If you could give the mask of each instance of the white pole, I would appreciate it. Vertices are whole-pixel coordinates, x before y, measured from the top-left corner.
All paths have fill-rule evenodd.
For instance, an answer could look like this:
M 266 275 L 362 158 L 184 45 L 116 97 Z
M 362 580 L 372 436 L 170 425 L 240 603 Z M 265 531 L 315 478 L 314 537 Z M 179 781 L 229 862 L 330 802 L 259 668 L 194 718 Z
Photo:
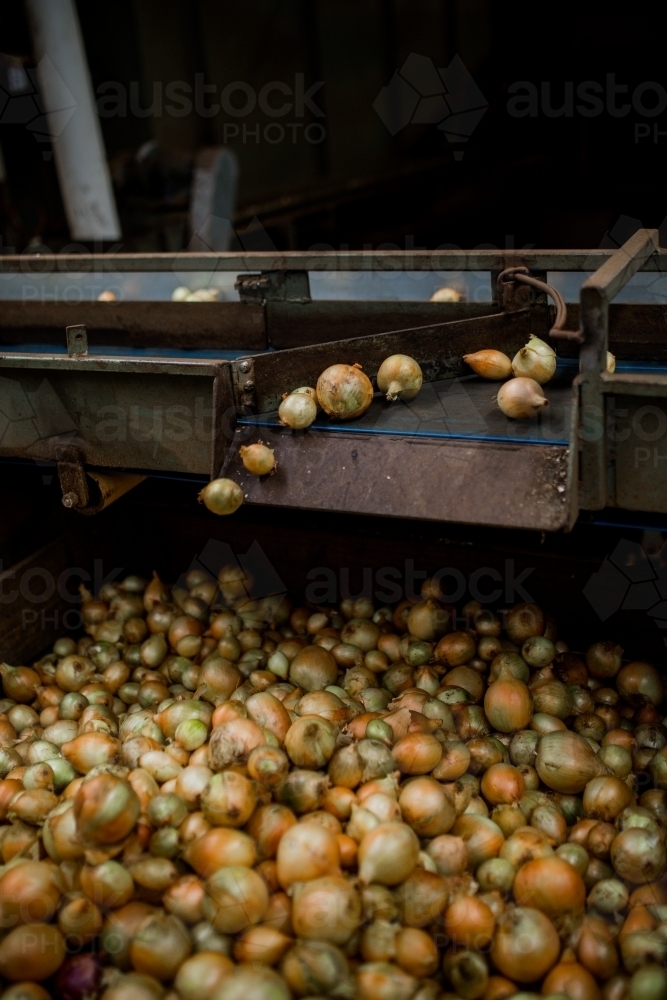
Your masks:
M 56 166 L 71 237 L 76 240 L 95 241 L 120 240 L 121 231 L 79 23 L 73 0 L 27 0 L 36 57 L 38 77 L 54 152 Z

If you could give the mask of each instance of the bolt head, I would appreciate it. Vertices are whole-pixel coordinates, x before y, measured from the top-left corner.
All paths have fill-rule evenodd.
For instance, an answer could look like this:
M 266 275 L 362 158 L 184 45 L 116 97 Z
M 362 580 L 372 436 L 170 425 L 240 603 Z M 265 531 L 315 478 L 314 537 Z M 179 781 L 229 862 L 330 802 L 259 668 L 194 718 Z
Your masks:
M 254 391 L 255 385 L 252 380 L 247 380 L 243 386 L 243 390 L 248 393 L 252 393 Z
M 246 373 L 249 371 L 250 367 L 249 362 L 245 361 L 240 364 L 240 370 L 242 373 Z
M 63 494 L 62 501 L 63 505 L 68 508 L 75 507 L 79 505 L 79 499 L 77 494 L 73 491 Z

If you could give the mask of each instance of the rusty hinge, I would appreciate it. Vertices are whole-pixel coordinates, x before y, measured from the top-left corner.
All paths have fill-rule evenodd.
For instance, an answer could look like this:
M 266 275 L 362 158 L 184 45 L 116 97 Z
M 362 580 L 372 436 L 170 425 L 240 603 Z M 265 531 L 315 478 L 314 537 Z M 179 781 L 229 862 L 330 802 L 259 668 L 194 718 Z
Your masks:
M 255 389 L 254 360 L 250 358 L 242 358 L 232 362 L 232 376 L 235 404 L 246 412 L 255 409 L 256 403 Z
M 90 496 L 87 479 L 80 452 L 75 446 L 64 446 L 57 450 L 57 469 L 62 492 L 62 502 L 65 507 L 72 509 L 83 510 L 89 506 Z

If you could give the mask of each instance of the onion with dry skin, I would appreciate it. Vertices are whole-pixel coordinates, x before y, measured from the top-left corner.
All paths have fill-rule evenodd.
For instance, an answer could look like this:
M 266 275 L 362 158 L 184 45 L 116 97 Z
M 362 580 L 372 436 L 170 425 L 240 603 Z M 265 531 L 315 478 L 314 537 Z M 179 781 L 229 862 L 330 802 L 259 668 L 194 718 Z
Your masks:
M 512 363 L 509 357 L 500 351 L 490 349 L 486 349 L 470 354 L 464 354 L 462 360 L 469 365 L 476 374 L 485 379 L 499 381 L 510 377 L 512 373 Z
M 243 503 L 243 492 L 240 486 L 232 480 L 225 478 L 210 481 L 199 494 L 199 498 L 212 513 L 219 515 L 228 515 L 234 513 Z
M 353 419 L 364 414 L 372 403 L 373 395 L 372 384 L 359 365 L 336 364 L 328 368 L 319 376 L 316 388 L 318 403 L 329 417 L 345 420 Z
M 498 392 L 497 399 L 498 406 L 505 415 L 511 419 L 529 419 L 537 415 L 544 407 L 548 406 L 548 401 L 544 395 L 540 384 L 532 378 L 516 377 L 503 384 Z
M 267 446 L 258 442 L 245 446 L 239 447 L 239 454 L 246 470 L 254 475 L 263 476 L 273 473 L 276 469 L 276 461 L 274 451 Z
M 421 388 L 423 379 L 422 371 L 418 363 L 408 355 L 398 354 L 385 359 L 382 363 L 377 374 L 377 383 L 379 390 L 385 394 L 388 401 L 393 401 L 397 399 L 408 401 L 416 397 Z

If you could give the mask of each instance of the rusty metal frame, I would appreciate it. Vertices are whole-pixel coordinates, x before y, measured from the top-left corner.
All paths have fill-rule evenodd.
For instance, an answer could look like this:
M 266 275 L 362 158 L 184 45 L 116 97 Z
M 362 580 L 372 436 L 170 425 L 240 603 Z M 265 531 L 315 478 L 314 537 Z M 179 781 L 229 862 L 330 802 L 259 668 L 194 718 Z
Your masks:
M 615 396 L 666 399 L 667 374 L 606 374 L 604 364 L 611 331 L 641 312 L 658 332 L 664 321 L 660 306 L 611 306 L 613 298 L 636 271 L 667 272 L 667 251 L 657 247 L 657 232 L 642 230 L 618 250 L 560 251 L 361 251 L 329 253 L 27 255 L 0 257 L 0 272 L 49 273 L 168 271 L 237 272 L 241 303 L 83 303 L 78 315 L 55 309 L 53 323 L 63 316 L 84 320 L 87 308 L 95 317 L 115 312 L 117 329 L 136 323 L 129 343 L 140 343 L 147 329 L 148 345 L 161 342 L 184 344 L 179 325 L 192 317 L 189 347 L 219 342 L 218 330 L 245 330 L 236 337 L 240 347 L 250 329 L 263 330 L 257 347 L 269 343 L 268 325 L 278 330 L 299 327 L 296 343 L 306 342 L 313 317 L 339 313 L 338 327 L 349 334 L 342 339 L 245 357 L 231 363 L 223 361 L 91 356 L 80 352 L 71 335 L 72 356 L 13 352 L 0 356 L 0 376 L 33 378 L 38 374 L 56 382 L 74 377 L 93 394 L 104 379 L 107 386 L 133 376 L 137 401 L 157 387 L 164 406 L 192 395 L 192 376 L 206 384 L 217 430 L 206 455 L 185 445 L 167 470 L 213 476 L 224 466 L 244 477 L 231 450 L 236 413 L 275 409 L 284 390 L 314 381 L 319 371 L 335 360 L 359 360 L 372 378 L 386 353 L 409 352 L 422 363 L 427 381 L 463 374 L 462 353 L 491 345 L 510 352 L 520 346 L 529 330 L 546 337 L 552 320 L 540 285 L 548 270 L 595 271 L 583 285 L 577 314 L 582 338 L 581 373 L 575 380 L 572 398 L 573 428 L 578 428 L 585 408 L 597 407 L 602 415 L 602 432 L 596 440 L 578 439 L 575 429 L 570 445 L 558 458 L 558 483 L 567 482 L 566 494 L 543 509 L 528 496 L 507 519 L 480 501 L 476 515 L 474 489 L 468 490 L 468 505 L 459 519 L 555 530 L 572 524 L 580 508 L 597 509 L 615 501 L 614 452 L 604 417 L 605 399 Z M 428 303 L 313 303 L 309 296 L 308 270 L 490 270 L 497 293 L 496 303 L 456 305 Z M 90 448 L 84 438 L 43 437 L 32 451 L 14 449 L 13 457 L 54 458 L 62 444 L 74 444 L 87 464 L 144 471 L 164 469 L 164 458 L 148 460 L 129 444 L 121 461 L 117 449 Z M 367 505 L 373 484 L 362 485 L 358 499 L 337 499 L 330 509 L 353 509 L 422 517 L 420 504 L 402 503 L 399 491 L 380 489 L 376 504 Z M 525 457 L 515 449 L 483 445 L 478 450 L 510 476 L 526 474 Z M 346 434 L 326 433 L 327 452 L 334 466 L 357 448 Z M 281 440 L 287 466 L 292 461 L 296 469 L 312 451 L 304 436 Z M 557 481 L 546 471 L 557 450 L 535 448 L 531 463 L 547 462 L 534 476 L 551 491 Z M 431 458 L 416 471 L 427 477 L 434 455 L 463 456 L 466 447 L 450 443 L 419 450 Z M 529 268 L 535 288 L 495 280 L 501 272 L 513 267 Z M 249 499 L 266 502 L 267 492 L 254 481 L 243 482 Z M 444 496 L 434 507 L 436 517 L 452 519 L 455 508 Z M 385 438 L 382 453 L 408 454 L 397 440 Z M 366 336 L 349 336 L 367 322 L 386 325 Z M 271 486 L 276 504 L 296 502 L 280 492 L 278 477 Z M 290 343 L 290 334 L 278 334 L 276 348 Z M 404 322 L 414 315 L 427 320 L 420 326 Z M 30 332 L 29 309 L 22 316 L 27 337 Z M 211 331 L 200 336 L 199 318 Z M 667 345 L 656 344 L 656 350 L 667 357 Z M 326 505 L 326 483 L 317 502 Z M 18 314 L 20 303 L 5 303 Z M 153 327 L 147 319 L 154 305 Z

